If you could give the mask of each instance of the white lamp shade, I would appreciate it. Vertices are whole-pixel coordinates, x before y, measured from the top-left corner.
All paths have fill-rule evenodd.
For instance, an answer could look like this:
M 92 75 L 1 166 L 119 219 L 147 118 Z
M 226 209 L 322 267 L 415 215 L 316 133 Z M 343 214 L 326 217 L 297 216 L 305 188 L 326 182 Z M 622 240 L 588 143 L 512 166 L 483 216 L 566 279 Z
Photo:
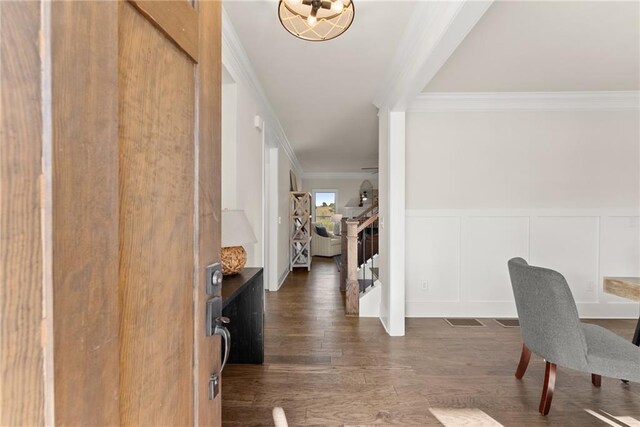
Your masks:
M 228 210 L 226 209 L 222 211 L 222 238 L 221 247 L 241 246 L 258 242 L 255 235 L 243 210 Z
M 332 223 L 333 222 L 336 223 L 341 222 L 343 215 L 341 214 L 333 214 L 330 219 Z

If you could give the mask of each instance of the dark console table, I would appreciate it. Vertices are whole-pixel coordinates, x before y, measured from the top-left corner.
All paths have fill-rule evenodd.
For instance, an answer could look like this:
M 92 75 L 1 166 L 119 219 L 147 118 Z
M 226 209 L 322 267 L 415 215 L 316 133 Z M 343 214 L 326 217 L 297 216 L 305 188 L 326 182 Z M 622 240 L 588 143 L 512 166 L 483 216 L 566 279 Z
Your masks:
M 263 268 L 245 268 L 239 274 L 224 277 L 222 287 L 222 304 L 223 310 L 222 314 L 230 319 L 230 323 L 226 326 L 231 334 L 231 350 L 228 363 L 245 364 L 262 364 L 264 360 L 264 309 Z

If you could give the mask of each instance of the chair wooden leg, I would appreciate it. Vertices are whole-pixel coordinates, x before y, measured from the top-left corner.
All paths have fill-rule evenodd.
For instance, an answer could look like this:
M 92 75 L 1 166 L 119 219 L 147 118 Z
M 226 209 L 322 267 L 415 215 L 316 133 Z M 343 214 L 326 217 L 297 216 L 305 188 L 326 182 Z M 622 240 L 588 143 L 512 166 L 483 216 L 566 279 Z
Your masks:
M 540 403 L 539 410 L 542 415 L 547 415 L 549 412 L 553 395 L 555 385 L 556 375 L 556 365 L 547 361 L 546 363 L 545 376 L 542 394 Z
M 517 379 L 521 379 L 524 375 L 527 369 L 530 359 L 531 355 L 531 351 L 523 343 L 522 349 L 521 356 L 515 375 Z
M 600 387 L 601 385 L 601 375 L 593 374 L 591 374 L 591 376 L 592 384 L 596 387 Z

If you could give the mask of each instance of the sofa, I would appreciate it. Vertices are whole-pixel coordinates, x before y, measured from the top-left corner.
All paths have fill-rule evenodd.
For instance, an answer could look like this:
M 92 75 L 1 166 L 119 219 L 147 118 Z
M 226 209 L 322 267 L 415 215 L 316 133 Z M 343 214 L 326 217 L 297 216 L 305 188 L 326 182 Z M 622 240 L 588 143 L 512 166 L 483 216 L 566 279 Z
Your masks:
M 341 250 L 342 240 L 340 236 L 337 236 L 331 233 L 327 233 L 329 237 L 324 237 L 318 234 L 316 226 L 323 226 L 319 223 L 312 223 L 312 236 L 311 243 L 313 256 L 333 257 L 341 254 Z

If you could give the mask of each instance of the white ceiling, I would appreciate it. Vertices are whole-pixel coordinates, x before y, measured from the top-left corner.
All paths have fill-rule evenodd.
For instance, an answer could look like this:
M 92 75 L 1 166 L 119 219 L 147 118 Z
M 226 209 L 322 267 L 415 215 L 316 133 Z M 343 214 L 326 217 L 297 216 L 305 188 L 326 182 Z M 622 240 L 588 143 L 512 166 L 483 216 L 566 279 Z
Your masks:
M 355 19 L 348 31 L 334 40 L 323 42 L 302 41 L 287 33 L 278 20 L 277 1 L 224 1 L 224 7 L 253 65 L 267 95 L 305 172 L 361 172 L 362 167 L 378 166 L 378 130 L 377 109 L 372 103 L 416 2 L 392 1 L 355 1 Z
M 424 90 L 430 92 L 494 92 L 511 91 L 524 92 L 547 91 L 595 91 L 640 90 L 640 3 L 636 1 L 571 2 L 563 1 L 496 1 L 492 5 Z

